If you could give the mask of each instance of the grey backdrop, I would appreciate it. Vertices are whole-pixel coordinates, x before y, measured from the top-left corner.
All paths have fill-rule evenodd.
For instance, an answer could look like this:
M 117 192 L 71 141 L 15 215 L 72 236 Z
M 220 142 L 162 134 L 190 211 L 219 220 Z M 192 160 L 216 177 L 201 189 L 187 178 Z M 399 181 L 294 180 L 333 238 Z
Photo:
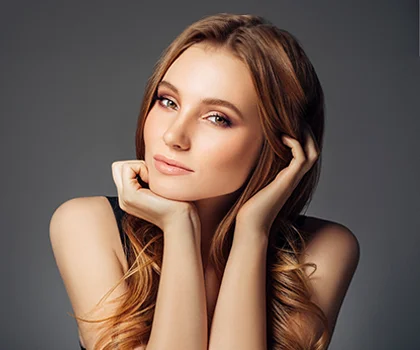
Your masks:
M 327 105 L 325 142 L 321 180 L 307 214 L 339 222 L 350 228 L 358 238 L 361 248 L 360 263 L 342 307 L 330 349 L 419 349 L 420 277 L 419 268 L 418 189 L 420 68 L 417 1 L 213 1 L 206 3 L 161 0 L 157 2 L 125 1 L 78 2 L 70 1 L 2 1 L 0 10 L 1 64 L 1 175 L 2 193 L 1 208 L 3 269 L 1 349 L 78 349 L 76 322 L 66 314 L 72 310 L 52 254 L 48 229 L 52 213 L 63 202 L 73 197 L 117 194 L 111 173 L 111 163 L 116 160 L 134 159 L 134 136 L 137 117 L 145 83 L 159 54 L 186 26 L 203 16 L 220 12 L 249 13 L 260 14 L 297 36 L 315 66 L 325 92 Z

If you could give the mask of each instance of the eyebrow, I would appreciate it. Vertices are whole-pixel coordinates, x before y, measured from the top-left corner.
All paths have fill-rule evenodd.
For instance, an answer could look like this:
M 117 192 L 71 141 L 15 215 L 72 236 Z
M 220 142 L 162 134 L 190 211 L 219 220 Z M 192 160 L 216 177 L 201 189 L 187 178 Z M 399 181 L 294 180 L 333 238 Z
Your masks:
M 233 110 L 238 114 L 241 119 L 244 119 L 243 115 L 239 109 L 232 103 L 228 101 L 216 98 L 206 98 L 199 101 L 202 103 L 208 105 L 215 105 L 229 108 Z M 177 94 L 179 95 L 180 94 L 178 89 L 174 85 L 167 81 L 163 80 L 158 84 L 158 87 L 163 86 L 168 88 L 172 90 Z

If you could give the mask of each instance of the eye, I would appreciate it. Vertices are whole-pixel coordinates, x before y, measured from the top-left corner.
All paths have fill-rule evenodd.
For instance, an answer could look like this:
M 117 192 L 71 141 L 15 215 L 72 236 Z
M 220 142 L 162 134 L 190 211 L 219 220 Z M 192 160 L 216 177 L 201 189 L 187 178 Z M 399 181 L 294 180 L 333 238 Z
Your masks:
M 224 124 L 221 124 L 217 122 L 210 122 L 213 124 L 217 126 L 226 127 L 231 127 L 232 123 L 229 119 L 221 115 L 217 114 L 212 114 L 206 118 L 218 118 Z M 158 103 L 167 109 L 169 103 L 170 105 L 171 103 L 174 108 L 176 105 L 173 101 L 161 95 L 156 95 L 155 99 L 161 102 Z M 168 104 L 166 104 L 163 102 L 168 101 Z
M 231 127 L 231 123 L 232 124 L 230 120 L 218 114 L 213 114 L 208 117 L 209 118 L 213 118 L 211 117 L 219 118 L 220 121 L 221 119 L 223 123 L 222 127 Z M 211 122 L 217 125 L 221 125 L 220 124 L 213 122 Z
M 166 107 L 168 106 L 164 104 L 163 101 L 168 101 L 174 105 L 175 106 L 177 105 L 171 100 L 167 98 L 160 95 L 157 95 L 156 98 L 156 100 L 160 101 L 159 104 L 164 105 L 162 106 Z

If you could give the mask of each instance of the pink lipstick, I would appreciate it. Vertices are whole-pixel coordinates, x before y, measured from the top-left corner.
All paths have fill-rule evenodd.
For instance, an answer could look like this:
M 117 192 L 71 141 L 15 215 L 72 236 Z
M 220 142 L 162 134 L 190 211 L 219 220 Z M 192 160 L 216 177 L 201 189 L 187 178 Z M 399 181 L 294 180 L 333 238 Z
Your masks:
M 154 159 L 155 168 L 162 173 L 168 175 L 180 175 L 191 174 L 193 171 L 181 163 L 171 159 L 165 157 L 161 155 L 157 155 L 153 157 Z

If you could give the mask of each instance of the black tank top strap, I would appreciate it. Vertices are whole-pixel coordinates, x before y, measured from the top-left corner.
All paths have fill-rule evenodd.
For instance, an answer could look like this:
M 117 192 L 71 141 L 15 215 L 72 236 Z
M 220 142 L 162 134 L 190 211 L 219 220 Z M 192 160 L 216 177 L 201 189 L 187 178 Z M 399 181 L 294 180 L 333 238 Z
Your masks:
M 123 247 L 126 256 L 127 256 L 128 250 L 129 240 L 125 233 L 124 232 L 122 226 L 122 220 L 126 212 L 121 209 L 119 205 L 118 198 L 117 196 L 105 196 L 108 200 L 114 212 L 120 235 L 120 237 Z
M 299 227 L 303 226 L 304 222 L 305 222 L 306 216 L 304 215 L 298 215 L 297 219 L 295 220 L 295 224 Z

